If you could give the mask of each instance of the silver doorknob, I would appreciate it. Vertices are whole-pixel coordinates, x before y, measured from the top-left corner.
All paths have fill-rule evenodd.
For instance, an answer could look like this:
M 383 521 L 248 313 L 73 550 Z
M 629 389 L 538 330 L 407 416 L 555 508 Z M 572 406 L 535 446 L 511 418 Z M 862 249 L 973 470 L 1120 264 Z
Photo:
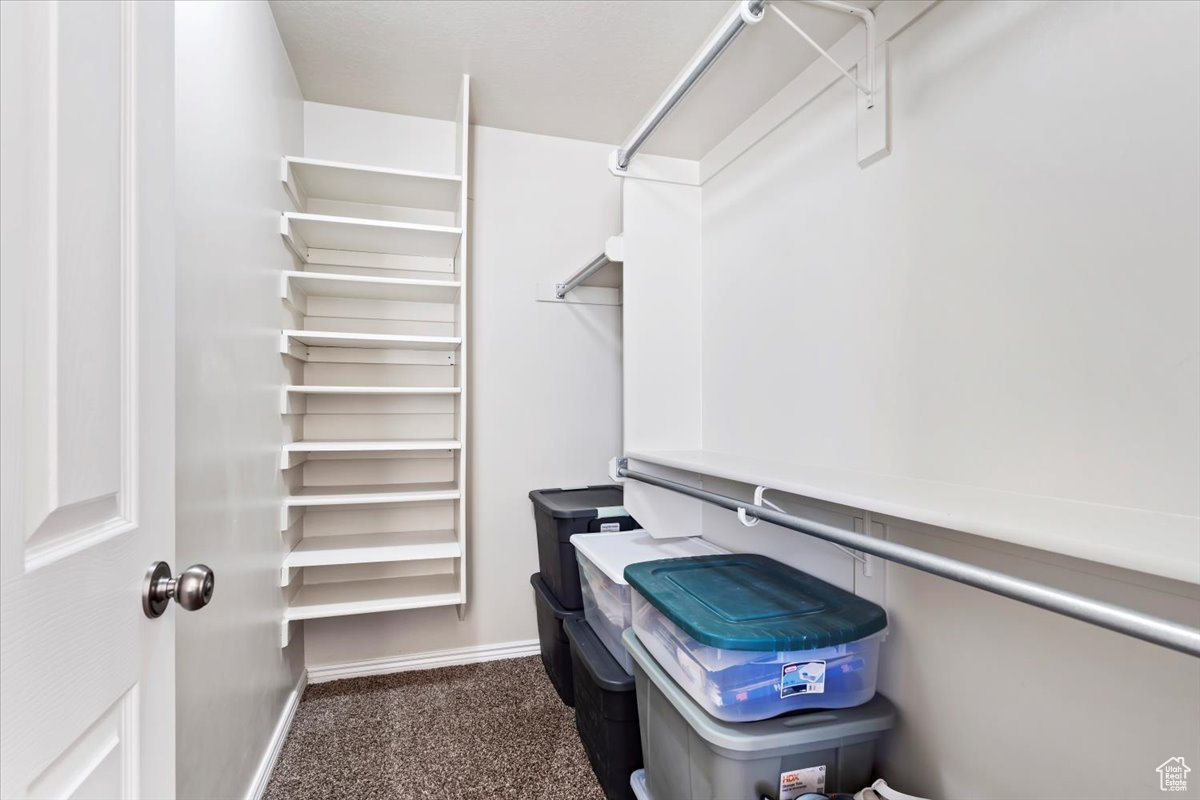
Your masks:
M 212 569 L 202 564 L 196 564 L 189 567 L 177 577 L 172 577 L 168 562 L 159 561 L 151 564 L 146 574 L 143 590 L 143 610 L 147 617 L 156 618 L 162 615 L 173 598 L 184 610 L 193 611 L 204 607 L 210 602 L 214 589 L 215 577 Z

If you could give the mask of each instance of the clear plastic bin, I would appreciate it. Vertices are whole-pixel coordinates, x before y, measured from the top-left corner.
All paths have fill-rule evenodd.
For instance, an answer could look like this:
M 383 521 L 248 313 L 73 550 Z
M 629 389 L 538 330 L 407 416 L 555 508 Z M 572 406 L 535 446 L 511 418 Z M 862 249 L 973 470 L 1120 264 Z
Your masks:
M 656 539 L 641 530 L 610 534 L 575 534 L 570 540 L 575 549 L 580 577 L 581 591 L 585 618 L 603 644 L 628 674 L 632 675 L 633 663 L 621 642 L 622 633 L 632 625 L 631 589 L 622 573 L 628 564 L 691 556 L 727 553 L 728 552 L 697 537 L 673 539 Z
M 632 625 L 632 611 L 630 599 L 631 587 L 613 584 L 604 574 L 581 553 L 577 551 L 584 610 L 584 617 L 606 648 L 627 673 L 632 674 L 632 661 L 620 641 L 621 634 Z
M 886 635 L 885 629 L 855 641 L 831 647 L 801 651 L 750 651 L 716 648 L 701 644 L 676 626 L 634 589 L 632 593 L 632 628 L 643 645 L 669 675 L 707 712 L 718 719 L 734 722 L 761 720 L 796 710 L 850 708 L 867 702 L 875 695 L 879 647 Z

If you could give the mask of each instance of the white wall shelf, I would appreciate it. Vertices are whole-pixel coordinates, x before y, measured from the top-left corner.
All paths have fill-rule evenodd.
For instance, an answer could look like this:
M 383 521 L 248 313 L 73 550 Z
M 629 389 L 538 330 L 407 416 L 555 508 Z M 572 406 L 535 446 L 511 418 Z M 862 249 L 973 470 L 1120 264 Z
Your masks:
M 313 486 L 303 487 L 283 499 L 280 518 L 280 531 L 287 531 L 293 523 L 292 511 L 313 508 L 357 508 L 365 506 L 456 501 L 461 499 L 462 493 L 454 482 L 433 483 L 352 485 L 338 486 Z
M 284 445 L 284 451 L 294 453 L 327 452 L 381 452 L 404 451 L 453 450 L 461 449 L 461 442 L 454 440 L 401 440 L 303 440 Z
M 306 264 L 310 261 L 309 248 L 315 249 L 391 255 L 445 258 L 453 258 L 457 252 L 463 228 L 455 227 L 294 212 L 283 212 L 281 219 L 281 234 L 291 250 Z
M 285 613 L 285 620 L 291 621 L 441 606 L 458 605 L 463 599 L 457 574 L 322 583 L 302 585 L 290 601 Z
M 450 559 L 461 557 L 462 549 L 454 530 L 416 531 L 321 536 L 302 539 L 285 558 L 281 570 L 281 586 L 287 587 L 294 579 L 296 570 L 306 567 Z
M 427 440 L 397 439 L 399 440 L 301 440 L 284 445 L 281 454 L 281 469 L 289 469 L 303 462 L 307 455 L 314 453 L 336 453 L 345 454 L 350 457 L 372 453 L 431 451 L 452 451 L 461 450 L 462 446 L 460 441 L 447 439 Z
M 631 451 L 625 455 L 632 460 L 768 488 L 783 492 L 1056 553 L 1194 583 L 1200 575 L 1200 553 L 1194 545 L 1200 535 L 1200 519 L 1189 516 L 1105 505 L 955 484 L 746 457 L 703 450 L 677 451 Z
M 454 484 L 448 483 L 414 484 L 357 485 L 329 487 L 303 487 L 298 493 L 285 497 L 285 506 L 299 507 L 393 503 L 424 502 L 459 499 L 462 495 Z
M 281 352 L 290 353 L 288 339 L 309 347 L 337 347 L 367 349 L 436 350 L 456 350 L 462 343 L 461 337 L 435 336 L 424 336 L 297 330 L 284 330 Z
M 415 387 L 393 386 L 344 386 L 322 385 L 290 385 L 285 387 L 286 392 L 298 394 L 343 395 L 456 395 L 461 393 L 461 389 L 457 387 Z
M 462 555 L 455 530 L 394 532 L 324 536 L 302 539 L 285 558 L 283 564 L 284 568 L 298 568 L 314 566 L 408 561 L 453 558 Z
M 463 182 L 461 176 L 401 170 L 298 157 L 283 157 L 281 178 L 285 187 L 299 208 L 306 208 L 308 199 L 335 200 L 389 206 L 453 211 L 457 209 Z
M 456 280 L 435 280 L 394 278 L 301 271 L 285 271 L 282 276 L 281 297 L 288 301 L 296 291 L 308 297 L 324 297 L 440 303 L 455 302 L 461 288 L 461 282 Z

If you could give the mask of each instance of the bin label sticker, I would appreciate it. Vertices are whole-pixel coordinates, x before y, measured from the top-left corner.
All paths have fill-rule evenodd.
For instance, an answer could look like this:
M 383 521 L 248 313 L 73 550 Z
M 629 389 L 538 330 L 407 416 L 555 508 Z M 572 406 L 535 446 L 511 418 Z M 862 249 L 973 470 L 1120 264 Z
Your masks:
M 804 694 L 820 694 L 825 692 L 826 661 L 822 660 L 813 661 L 785 664 L 782 668 L 780 691 L 781 699 Z
M 620 531 L 620 522 L 613 522 L 611 523 L 601 523 L 600 528 L 600 532 L 613 532 Z
M 794 800 L 808 793 L 824 793 L 826 781 L 826 765 L 812 767 L 782 772 L 780 776 L 779 800 Z

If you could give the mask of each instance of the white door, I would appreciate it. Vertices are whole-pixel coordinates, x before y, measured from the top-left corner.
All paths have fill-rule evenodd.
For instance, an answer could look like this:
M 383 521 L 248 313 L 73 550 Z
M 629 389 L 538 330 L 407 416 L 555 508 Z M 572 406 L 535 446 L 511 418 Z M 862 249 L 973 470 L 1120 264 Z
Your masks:
M 0 2 L 0 798 L 165 798 L 174 796 L 174 607 L 154 621 L 141 612 L 141 586 L 150 561 L 172 559 L 174 543 L 173 116 L 173 4 L 88 0 L 73 2 Z

